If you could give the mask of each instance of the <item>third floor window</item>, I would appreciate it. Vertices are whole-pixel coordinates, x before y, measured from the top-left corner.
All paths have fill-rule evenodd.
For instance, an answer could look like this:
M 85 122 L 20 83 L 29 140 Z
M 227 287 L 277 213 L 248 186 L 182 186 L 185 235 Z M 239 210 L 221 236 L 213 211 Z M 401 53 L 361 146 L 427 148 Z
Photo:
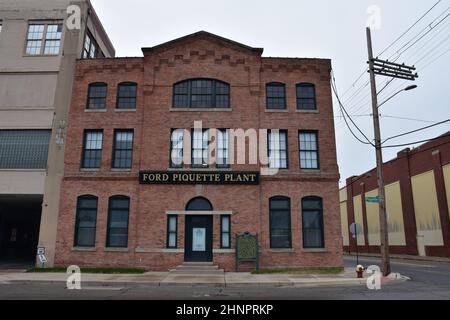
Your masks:
M 26 50 L 26 55 L 58 55 L 60 51 L 62 32 L 62 24 L 30 24 L 28 28 Z
M 174 85 L 173 92 L 173 108 L 230 108 L 230 88 L 229 84 L 218 80 L 210 79 L 193 79 L 180 82 Z
M 286 99 L 285 84 L 276 82 L 271 82 L 273 83 L 268 83 L 266 86 L 267 109 L 282 109 L 280 110 L 286 109 Z

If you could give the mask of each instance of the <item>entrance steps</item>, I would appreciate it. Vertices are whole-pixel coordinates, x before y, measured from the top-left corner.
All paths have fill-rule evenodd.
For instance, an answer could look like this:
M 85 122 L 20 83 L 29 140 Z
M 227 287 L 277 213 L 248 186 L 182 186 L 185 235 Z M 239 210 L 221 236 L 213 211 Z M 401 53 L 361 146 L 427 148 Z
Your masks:
M 170 273 L 181 274 L 207 275 L 224 274 L 224 270 L 219 268 L 216 264 L 214 266 L 212 262 L 186 262 L 181 265 L 178 266 L 174 269 L 170 270 Z

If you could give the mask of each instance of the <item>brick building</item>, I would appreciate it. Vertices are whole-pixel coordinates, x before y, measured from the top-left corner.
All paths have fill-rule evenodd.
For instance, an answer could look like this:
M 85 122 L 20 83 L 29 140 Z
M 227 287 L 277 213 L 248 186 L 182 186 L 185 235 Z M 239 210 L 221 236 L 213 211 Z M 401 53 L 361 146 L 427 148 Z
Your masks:
M 384 171 L 390 252 L 396 254 L 450 257 L 450 212 L 449 208 L 450 198 L 450 131 L 414 149 L 406 149 L 399 152 L 396 158 L 384 164 Z M 379 253 L 380 247 L 379 218 L 378 203 L 370 203 L 365 200 L 369 197 L 376 197 L 378 193 L 376 173 L 376 168 L 364 174 L 348 178 L 346 182 L 346 187 L 341 190 L 340 197 L 341 215 L 344 249 L 355 252 L 357 244 L 359 252 Z M 357 238 L 349 237 L 349 226 L 354 222 L 360 224 L 362 232 Z
M 150 48 L 143 48 L 144 57 L 84 60 L 77 63 L 72 103 L 69 117 L 64 178 L 58 228 L 56 265 L 105 266 L 133 266 L 156 270 L 167 270 L 188 261 L 211 262 L 227 270 L 235 270 L 235 235 L 247 232 L 259 235 L 260 265 L 264 267 L 342 267 L 342 241 L 339 218 L 338 178 L 330 80 L 331 61 L 326 59 L 270 58 L 262 57 L 263 49 L 250 47 L 206 32 L 199 32 Z M 243 144 L 248 161 L 236 165 L 235 155 L 243 155 L 238 143 L 233 144 L 236 129 L 247 130 L 248 136 Z M 270 160 L 266 166 L 260 159 L 252 163 L 252 129 L 259 142 L 269 140 L 258 149 Z M 210 144 L 216 151 L 208 156 L 208 141 L 215 141 Z M 202 121 L 202 129 L 197 128 L 197 121 Z M 272 175 L 267 167 L 279 173 Z

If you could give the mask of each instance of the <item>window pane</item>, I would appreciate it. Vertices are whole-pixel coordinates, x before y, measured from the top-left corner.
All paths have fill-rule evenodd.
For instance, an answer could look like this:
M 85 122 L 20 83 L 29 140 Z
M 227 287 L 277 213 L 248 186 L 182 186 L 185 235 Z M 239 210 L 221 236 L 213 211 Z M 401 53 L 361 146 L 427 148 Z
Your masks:
M 47 27 L 46 40 L 59 40 L 61 39 L 62 31 L 62 25 L 60 24 L 56 25 L 48 25 Z
M 172 216 L 172 217 L 169 218 L 169 232 L 176 232 L 177 230 L 177 217 Z
M 171 138 L 171 167 L 181 167 L 183 164 L 183 142 L 184 130 L 182 129 L 176 129 L 172 131 Z
M 228 232 L 230 231 L 229 226 L 230 221 L 230 217 L 226 216 L 222 217 L 222 231 L 224 232 Z
M 41 52 L 42 41 L 40 40 L 29 40 L 27 41 L 26 54 L 31 55 L 39 55 Z
M 272 109 L 285 109 L 286 107 L 285 92 L 285 86 L 282 84 L 269 84 L 266 86 L 267 108 Z
M 220 82 L 216 80 L 202 79 L 194 79 L 192 80 L 188 80 L 174 85 L 173 90 L 173 107 L 178 108 L 215 108 L 213 107 L 222 108 L 229 108 L 229 94 L 230 90 L 228 84 Z
M 129 198 L 121 197 L 113 197 L 115 198 L 110 198 L 108 220 L 108 238 L 107 245 L 111 247 L 127 247 L 128 232 L 128 228 L 129 206 L 130 202 Z
M 97 215 L 97 198 L 93 197 L 79 197 L 77 202 L 76 225 L 75 235 L 75 239 L 74 246 L 95 246 L 96 219 Z
M 171 248 L 175 248 L 176 246 L 176 233 L 170 233 L 169 236 L 168 246 Z
M 79 228 L 77 232 L 77 241 L 75 244 L 75 246 L 91 247 L 95 246 L 95 233 L 96 229 L 94 228 Z
M 118 95 L 118 101 L 117 108 L 130 109 L 134 109 L 136 108 L 137 86 L 134 84 L 121 84 L 120 86 L 119 84 Z
M 230 234 L 228 233 L 222 233 L 222 247 L 225 248 L 229 248 L 230 246 Z
M 270 200 L 270 224 L 271 246 L 273 248 L 290 248 L 291 246 L 290 214 L 290 203 L 289 199 L 285 198 L 275 198 Z
M 271 130 L 268 132 L 269 156 L 269 167 L 272 168 L 283 168 L 281 169 L 287 168 L 287 132 L 283 130 Z
M 299 148 L 300 162 L 301 168 L 306 169 L 319 169 L 318 155 L 317 133 L 313 132 L 299 132 Z

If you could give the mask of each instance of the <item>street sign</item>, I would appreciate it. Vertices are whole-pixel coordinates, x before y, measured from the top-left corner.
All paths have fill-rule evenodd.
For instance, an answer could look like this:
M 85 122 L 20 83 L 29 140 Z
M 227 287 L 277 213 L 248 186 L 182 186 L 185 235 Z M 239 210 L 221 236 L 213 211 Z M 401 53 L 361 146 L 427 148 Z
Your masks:
M 39 261 L 40 259 L 41 264 L 43 264 L 47 263 L 47 259 L 46 259 L 45 255 L 41 254 L 39 256 L 38 254 Z
M 356 223 L 353 223 L 351 224 L 349 229 L 353 236 L 356 236 L 360 234 L 361 232 L 361 228 L 360 224 Z
M 381 200 L 377 197 L 366 197 L 366 202 L 371 203 L 379 203 L 380 201 Z
M 37 251 L 37 255 L 45 255 L 45 247 L 38 247 Z

